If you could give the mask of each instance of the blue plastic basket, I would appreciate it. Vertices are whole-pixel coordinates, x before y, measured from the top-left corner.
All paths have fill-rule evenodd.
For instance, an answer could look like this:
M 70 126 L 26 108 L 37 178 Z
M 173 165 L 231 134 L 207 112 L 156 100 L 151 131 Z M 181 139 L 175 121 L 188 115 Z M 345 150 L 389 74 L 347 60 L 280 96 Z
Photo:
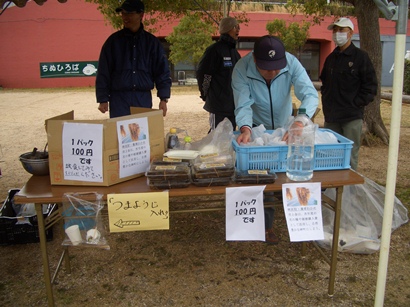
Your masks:
M 236 153 L 236 169 L 242 171 L 252 169 L 258 169 L 256 170 L 267 169 L 273 170 L 276 172 L 286 172 L 288 146 L 240 146 L 235 139 L 233 142 L 233 147 Z M 351 150 L 353 146 L 353 142 L 339 134 L 336 133 L 331 130 L 320 128 L 320 131 L 326 131 L 332 133 L 337 137 L 338 143 L 332 144 L 321 144 L 315 145 L 314 164 L 314 170 L 327 170 L 350 169 L 350 160 Z M 269 129 L 268 133 L 272 133 L 273 131 Z

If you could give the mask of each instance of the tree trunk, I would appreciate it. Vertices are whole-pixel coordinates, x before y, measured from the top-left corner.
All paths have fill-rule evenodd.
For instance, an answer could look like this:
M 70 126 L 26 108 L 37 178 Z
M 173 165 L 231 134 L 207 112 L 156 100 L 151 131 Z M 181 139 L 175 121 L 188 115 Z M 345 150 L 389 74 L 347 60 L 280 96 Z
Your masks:
M 383 122 L 380 109 L 381 95 L 381 91 L 380 87 L 381 81 L 382 59 L 382 48 L 380 38 L 379 15 L 379 10 L 372 0 L 359 0 L 353 2 L 357 18 L 360 37 L 360 48 L 367 51 L 376 71 L 378 83 L 379 84 L 377 94 L 373 102 L 368 105 L 365 109 L 364 121 L 363 140 L 363 145 L 370 145 L 368 141 L 367 135 L 371 134 L 375 135 L 381 139 L 387 145 L 389 141 L 389 134 Z

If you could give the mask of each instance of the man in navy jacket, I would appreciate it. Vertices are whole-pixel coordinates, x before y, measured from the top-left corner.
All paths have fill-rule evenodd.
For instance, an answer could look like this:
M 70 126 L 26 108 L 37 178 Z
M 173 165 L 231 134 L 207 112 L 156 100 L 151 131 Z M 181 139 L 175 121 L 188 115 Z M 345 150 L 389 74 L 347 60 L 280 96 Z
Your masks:
M 361 142 L 363 120 L 364 116 L 364 108 L 373 101 L 377 93 L 378 83 L 375 70 L 371 61 L 368 55 L 365 51 L 358 48 L 351 42 L 354 29 L 352 21 L 348 18 L 342 17 L 335 22 L 328 26 L 328 30 L 333 30 L 333 40 L 337 47 L 333 51 L 326 59 L 320 77 L 322 84 L 321 90 L 322 98 L 323 111 L 325 119 L 324 127 L 332 130 L 346 137 L 354 142 L 351 154 L 350 164 L 352 169 L 356 170 L 358 166 L 358 159 Z
M 139 0 L 127 0 L 115 11 L 121 14 L 124 25 L 123 29 L 114 33 L 107 39 L 102 48 L 99 60 L 96 82 L 96 97 L 99 104 L 98 108 L 103 114 L 109 110 L 110 118 L 129 115 L 131 106 L 149 108 L 153 107 L 151 91 L 155 85 L 159 99 L 159 109 L 162 109 L 165 117 L 167 110 L 167 102 L 170 97 L 170 90 L 172 83 L 167 59 L 163 48 L 160 42 L 155 36 L 144 30 L 142 20 L 144 13 L 144 4 Z
M 214 129 L 226 117 L 230 120 L 235 131 L 236 125 L 234 111 L 235 107 L 231 83 L 231 77 L 235 65 L 240 58 L 240 55 L 237 50 L 236 46 L 239 35 L 240 27 L 236 19 L 231 17 L 224 17 L 219 24 L 219 31 L 221 35 L 219 41 L 209 46 L 205 51 L 198 66 L 197 75 L 198 84 L 201 95 L 201 99 L 205 102 L 204 109 L 210 113 L 210 131 Z

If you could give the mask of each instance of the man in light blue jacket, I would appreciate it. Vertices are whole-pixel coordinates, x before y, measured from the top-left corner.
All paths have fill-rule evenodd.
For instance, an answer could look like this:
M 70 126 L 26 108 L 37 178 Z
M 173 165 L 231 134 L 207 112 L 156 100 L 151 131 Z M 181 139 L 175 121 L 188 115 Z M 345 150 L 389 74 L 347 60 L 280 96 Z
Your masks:
M 284 126 L 292 114 L 292 97 L 291 88 L 294 87 L 294 94 L 301 102 L 301 108 L 305 108 L 308 116 L 313 116 L 318 106 L 318 93 L 311 81 L 305 69 L 296 57 L 285 51 L 284 44 L 276 37 L 267 35 L 258 39 L 255 43 L 254 50 L 237 62 L 232 75 L 232 84 L 235 106 L 235 114 L 237 125 L 240 129 L 241 133 L 237 139 L 238 143 L 249 143 L 251 136 L 251 128 L 263 124 L 267 130 L 277 129 Z
M 255 43 L 254 50 L 237 62 L 232 75 L 232 84 L 235 106 L 235 118 L 241 133 L 237 139 L 238 144 L 251 142 L 251 128 L 262 124 L 269 130 L 284 127 L 292 113 L 292 97 L 291 88 L 294 87 L 294 93 L 301 102 L 301 108 L 305 108 L 308 116 L 313 116 L 318 106 L 318 93 L 311 81 L 305 69 L 294 55 L 286 52 L 283 43 L 276 37 L 267 35 L 258 39 Z M 276 244 L 280 241 L 275 234 L 273 228 L 274 212 L 273 208 L 265 208 L 265 223 L 266 243 Z M 271 201 L 273 197 L 272 193 L 265 193 L 265 201 Z

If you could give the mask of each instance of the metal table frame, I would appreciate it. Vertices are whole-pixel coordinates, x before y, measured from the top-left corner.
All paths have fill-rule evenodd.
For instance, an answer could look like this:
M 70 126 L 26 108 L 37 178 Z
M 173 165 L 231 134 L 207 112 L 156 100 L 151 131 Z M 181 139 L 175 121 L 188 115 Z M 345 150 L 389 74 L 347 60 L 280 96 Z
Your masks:
M 47 248 L 47 242 L 45 232 L 47 228 L 58 222 L 61 216 L 59 209 L 45 220 L 42 211 L 42 204 L 47 203 L 61 203 L 64 193 L 96 192 L 104 195 L 106 201 L 106 194 L 117 193 L 140 193 L 153 192 L 147 184 L 145 176 L 134 179 L 108 187 L 84 186 L 51 186 L 49 176 L 32 176 L 20 191 L 15 195 L 14 200 L 16 204 L 35 203 L 35 207 L 38 220 L 41 253 L 44 271 L 44 278 L 49 306 L 54 306 L 54 300 Z M 334 219 L 333 240 L 330 260 L 320 248 L 316 247 L 330 266 L 328 290 L 328 296 L 334 295 L 334 285 L 336 273 L 338 246 L 339 233 L 342 199 L 343 187 L 347 185 L 364 184 L 364 178 L 359 174 L 351 170 L 337 170 L 335 171 L 317 171 L 309 182 L 321 182 L 322 189 L 331 188 L 336 188 L 336 198 L 335 202 L 322 194 L 322 202 L 329 204 L 335 213 Z M 215 208 L 207 208 L 180 210 L 172 210 L 172 204 L 178 202 L 178 198 L 185 197 L 196 196 L 225 195 L 226 186 L 202 187 L 191 185 L 187 188 L 169 190 L 170 204 L 170 213 L 181 212 L 204 211 L 215 210 Z M 281 192 L 283 183 L 293 183 L 287 178 L 285 173 L 277 173 L 278 177 L 274 184 L 266 184 L 265 192 Z M 69 258 L 63 253 L 58 266 L 60 265 L 64 258 Z M 233 184 L 228 187 L 243 186 L 237 184 Z M 305 244 L 303 244 L 302 251 L 305 252 Z M 66 261 L 68 270 L 70 261 Z

